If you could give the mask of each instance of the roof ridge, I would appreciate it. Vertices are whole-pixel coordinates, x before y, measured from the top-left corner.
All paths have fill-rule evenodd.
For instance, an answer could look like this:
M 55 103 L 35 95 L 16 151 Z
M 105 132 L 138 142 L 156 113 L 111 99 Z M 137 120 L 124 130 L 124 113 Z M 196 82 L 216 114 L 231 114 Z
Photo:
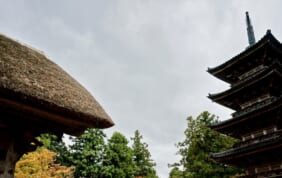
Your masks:
M 26 47 L 39 53 L 43 55 L 47 58 L 46 53 L 45 55 L 44 51 L 38 49 L 33 47 L 30 45 L 26 43 L 22 42 L 21 41 L 14 38 L 12 38 L 8 36 L 4 35 L 6 34 L 0 33 L 0 35 L 8 39 L 18 43 L 21 45 Z

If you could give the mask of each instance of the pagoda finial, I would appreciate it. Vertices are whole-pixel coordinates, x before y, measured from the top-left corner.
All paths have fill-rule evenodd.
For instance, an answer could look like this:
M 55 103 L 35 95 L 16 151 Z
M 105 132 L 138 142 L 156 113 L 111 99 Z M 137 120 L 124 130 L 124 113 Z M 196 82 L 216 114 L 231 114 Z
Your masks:
M 249 44 L 251 47 L 254 43 L 255 45 L 256 40 L 255 42 L 255 37 L 253 28 L 251 22 L 248 12 L 246 12 L 246 16 L 247 30 Z

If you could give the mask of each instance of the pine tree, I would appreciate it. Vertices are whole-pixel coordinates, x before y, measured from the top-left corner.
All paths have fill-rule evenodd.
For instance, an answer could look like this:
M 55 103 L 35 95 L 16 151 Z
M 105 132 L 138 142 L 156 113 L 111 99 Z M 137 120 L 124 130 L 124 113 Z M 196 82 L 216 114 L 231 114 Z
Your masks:
M 144 142 L 142 142 L 142 136 L 138 130 L 136 130 L 134 134 L 134 137 L 130 139 L 133 141 L 132 147 L 133 153 L 133 157 L 135 164 L 135 177 L 150 178 L 157 178 L 156 172 L 154 168 L 156 165 L 151 158 L 151 155 L 148 149 L 148 145 Z

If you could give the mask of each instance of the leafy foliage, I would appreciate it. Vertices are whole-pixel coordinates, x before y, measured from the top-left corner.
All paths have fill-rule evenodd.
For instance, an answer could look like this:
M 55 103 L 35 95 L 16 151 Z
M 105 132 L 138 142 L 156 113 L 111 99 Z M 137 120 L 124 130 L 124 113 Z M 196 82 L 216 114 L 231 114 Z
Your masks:
M 69 166 L 73 165 L 71 155 L 69 150 L 65 143 L 61 140 L 55 135 L 50 134 L 46 133 L 47 134 L 41 134 L 40 137 L 37 138 L 39 142 L 41 142 L 45 148 L 57 153 L 56 157 L 55 162 L 60 164 L 62 165 Z
M 37 139 L 42 143 L 44 147 L 57 153 L 55 160 L 56 163 L 66 166 L 74 166 L 75 168 L 73 171 L 75 177 L 86 178 L 131 178 L 135 177 L 148 178 L 157 178 L 156 172 L 154 169 L 155 164 L 151 159 L 151 155 L 148 149 L 148 145 L 142 141 L 142 137 L 139 131 L 136 131 L 134 137 L 132 138 L 133 144 L 131 149 L 128 145 L 128 140 L 121 133 L 115 132 L 110 139 L 106 142 L 106 136 L 102 130 L 98 129 L 87 129 L 80 137 L 70 137 L 72 144 L 67 146 L 55 136 L 50 134 L 43 134 Z
M 142 137 L 142 136 L 138 130 L 136 130 L 134 134 L 134 137 L 130 139 L 133 141 L 132 149 L 133 151 L 133 159 L 135 163 L 135 177 L 152 178 L 157 178 L 156 172 L 154 168 L 155 164 L 156 165 L 151 158 L 151 155 L 148 149 L 148 145 L 146 143 L 142 142 L 141 143 Z
M 71 160 L 70 160 L 75 167 L 76 168 L 74 173 L 75 177 L 84 177 L 99 178 L 103 167 L 102 162 L 104 158 L 105 154 L 105 142 L 104 140 L 106 136 L 105 135 L 102 130 L 98 129 L 88 129 L 79 137 L 72 137 L 71 140 L 72 140 L 74 144 L 70 146 L 71 154 L 70 152 L 71 158 Z
M 225 178 L 235 174 L 240 171 L 236 168 L 228 167 L 225 165 L 220 164 L 211 159 L 209 156 L 210 153 L 219 152 L 223 151 L 231 147 L 236 141 L 235 139 L 225 135 L 219 133 L 207 127 L 209 125 L 217 121 L 216 117 L 207 112 L 203 112 L 194 120 L 191 116 L 187 118 L 187 128 L 184 133 L 186 138 L 183 142 L 180 142 L 176 145 L 179 149 L 178 154 L 182 157 L 179 163 L 174 164 L 173 167 L 183 167 L 182 176 L 184 178 L 219 178 L 217 177 Z M 173 169 L 174 173 L 177 172 L 178 175 L 180 173 Z
M 74 167 L 68 167 L 59 165 L 54 163 L 54 159 L 56 155 L 56 153 L 52 152 L 47 149 L 43 147 L 41 147 L 36 150 L 36 151 L 23 155 L 21 159 L 17 162 L 15 172 L 15 177 L 18 178 L 38 178 L 36 177 L 45 178 L 71 178 L 73 177 L 73 173 Z
M 43 145 L 49 149 L 58 153 L 56 158 L 56 162 L 67 166 L 71 165 L 75 166 L 74 175 L 75 177 L 79 177 L 81 178 L 85 177 L 98 178 L 102 178 L 101 174 L 103 166 L 102 163 L 104 157 L 106 145 L 105 140 L 106 137 L 102 130 L 98 129 L 87 129 L 81 136 L 77 137 L 69 137 L 73 144 L 67 147 L 64 142 L 60 142 L 54 135 L 48 134 L 44 134 L 39 138 Z
M 179 170 L 179 168 L 177 167 L 172 167 L 174 168 L 170 171 L 169 178 L 183 178 L 183 171 Z
M 108 141 L 108 145 L 107 145 L 105 158 L 103 162 L 104 168 L 103 174 L 103 178 L 133 178 L 135 173 L 134 168 L 135 168 L 135 164 L 133 160 L 133 155 L 132 150 L 128 145 L 128 141 L 121 133 L 117 132 L 115 132 Z

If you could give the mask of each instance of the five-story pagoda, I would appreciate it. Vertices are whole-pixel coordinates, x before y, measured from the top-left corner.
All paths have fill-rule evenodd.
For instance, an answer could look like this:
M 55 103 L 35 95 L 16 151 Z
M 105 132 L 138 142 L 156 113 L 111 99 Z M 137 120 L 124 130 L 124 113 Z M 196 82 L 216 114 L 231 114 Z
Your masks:
M 209 68 L 208 72 L 214 76 L 230 84 L 230 89 L 220 93 L 208 95 L 210 99 L 217 103 L 232 109 L 236 111 L 232 114 L 232 118 L 215 124 L 210 127 L 219 132 L 232 136 L 241 140 L 239 143 L 234 145 L 232 149 L 219 153 L 214 153 L 210 156 L 217 161 L 225 164 L 246 169 L 246 174 L 244 177 L 282 177 L 282 134 L 281 109 L 282 104 L 281 100 L 282 90 L 282 45 L 271 33 L 269 29 L 265 36 L 257 42 L 255 42 L 254 32 L 249 19 L 248 13 L 246 13 L 247 21 L 249 42 L 250 46 L 246 50 L 224 63 L 214 68 Z

